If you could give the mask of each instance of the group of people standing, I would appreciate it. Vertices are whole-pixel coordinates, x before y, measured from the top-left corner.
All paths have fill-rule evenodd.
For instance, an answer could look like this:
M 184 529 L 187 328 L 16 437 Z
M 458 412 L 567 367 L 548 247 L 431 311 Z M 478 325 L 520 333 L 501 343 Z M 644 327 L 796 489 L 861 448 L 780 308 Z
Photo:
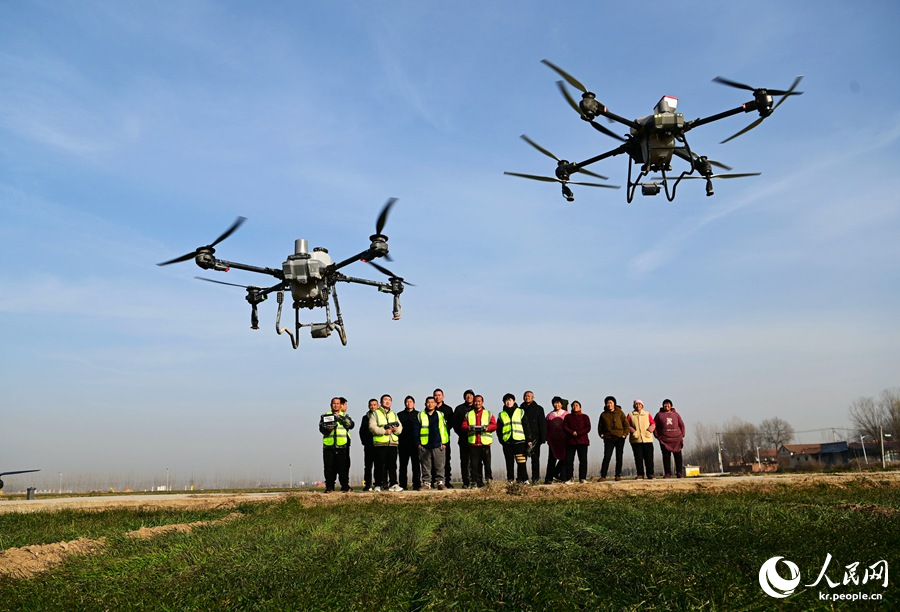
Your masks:
M 544 408 L 535 402 L 533 392 L 525 391 L 521 406 L 510 392 L 504 396 L 502 407 L 496 415 L 484 406 L 484 398 L 470 389 L 463 393 L 463 403 L 453 408 L 444 403 L 443 390 L 437 388 L 425 401 L 424 410 L 417 410 L 415 398 L 406 396 L 403 411 L 394 412 L 391 395 L 384 394 L 379 400 L 371 399 L 361 421 L 359 437 L 364 449 L 364 491 L 397 491 L 453 488 L 452 478 L 450 432 L 456 434 L 462 485 L 467 488 L 481 487 L 493 480 L 491 453 L 495 437 L 503 449 L 507 482 L 540 483 L 541 447 L 547 442 L 548 454 L 544 482 L 574 483 L 574 460 L 579 459 L 578 481 L 585 483 L 591 421 L 578 400 L 570 402 L 557 396 L 552 399 L 553 410 L 546 414 Z M 675 456 L 675 476 L 683 477 L 682 449 L 685 429 L 683 421 L 667 398 L 655 419 L 645 411 L 641 400 L 635 400 L 631 414 L 626 415 L 610 395 L 599 418 L 598 432 L 604 443 L 604 456 L 600 481 L 606 480 L 611 457 L 615 455 L 615 480 L 621 480 L 622 458 L 625 439 L 630 437 L 639 478 L 653 478 L 653 437 L 657 438 L 661 446 L 666 477 L 672 477 L 671 458 Z M 356 425 L 347 413 L 347 399 L 337 397 L 332 399 L 330 411 L 320 417 L 319 428 L 323 436 L 323 457 L 326 493 L 333 492 L 339 480 L 342 491 L 349 491 L 350 432 Z

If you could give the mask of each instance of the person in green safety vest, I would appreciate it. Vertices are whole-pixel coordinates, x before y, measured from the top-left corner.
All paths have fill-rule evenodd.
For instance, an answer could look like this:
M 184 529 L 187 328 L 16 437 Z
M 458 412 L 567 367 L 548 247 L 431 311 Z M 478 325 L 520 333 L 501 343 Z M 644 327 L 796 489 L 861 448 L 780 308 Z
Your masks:
M 422 490 L 429 489 L 434 478 L 436 489 L 445 490 L 445 452 L 450 439 L 449 432 L 444 414 L 437 410 L 437 402 L 433 396 L 428 396 L 425 401 L 425 411 L 419 413 L 418 424 L 419 456 L 422 480 Z
M 498 417 L 498 425 L 499 439 L 503 448 L 506 462 L 507 480 L 511 483 L 514 479 L 514 464 L 516 467 L 515 480 L 522 484 L 530 484 L 528 477 L 526 461 L 533 440 L 528 421 L 525 417 L 524 412 L 515 402 L 515 395 L 508 393 L 503 397 L 504 407 Z
M 342 492 L 348 492 L 352 489 L 349 484 L 350 452 L 350 436 L 349 431 L 354 428 L 354 423 L 342 408 L 342 398 L 334 397 L 331 401 L 331 411 L 320 416 L 319 431 L 323 436 L 323 458 L 325 482 L 325 493 L 330 493 L 334 491 L 336 479 L 340 481 Z
M 397 474 L 397 467 L 399 436 L 402 431 L 402 425 L 397 416 L 392 410 L 392 399 L 390 395 L 386 394 L 381 397 L 381 402 L 379 406 L 370 416 L 369 425 L 372 436 L 375 455 L 374 467 L 375 471 L 374 480 L 376 486 L 373 490 L 377 492 L 388 490 L 395 492 L 403 491 L 398 485 Z
M 490 483 L 493 479 L 491 464 L 491 446 L 497 427 L 497 420 L 488 410 L 484 409 L 484 398 L 480 395 L 474 395 L 473 403 L 474 407 L 464 415 L 461 429 L 467 441 L 469 464 L 468 468 L 469 474 L 468 479 L 472 488 L 478 488 Z

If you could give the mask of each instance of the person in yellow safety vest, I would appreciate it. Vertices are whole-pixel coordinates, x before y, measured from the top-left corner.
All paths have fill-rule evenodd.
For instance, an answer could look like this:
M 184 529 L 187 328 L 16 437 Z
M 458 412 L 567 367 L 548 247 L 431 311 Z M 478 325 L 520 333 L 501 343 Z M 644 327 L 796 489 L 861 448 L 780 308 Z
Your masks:
M 480 395 L 474 395 L 474 408 L 466 413 L 462 423 L 462 431 L 467 437 L 469 464 L 469 481 L 472 488 L 482 487 L 493 480 L 491 465 L 491 446 L 497 427 L 497 420 L 488 410 L 484 409 L 484 398 Z
M 379 406 L 370 416 L 369 427 L 372 434 L 373 446 L 375 454 L 374 469 L 375 493 L 386 489 L 395 492 L 402 491 L 398 484 L 397 477 L 397 467 L 399 436 L 402 431 L 402 425 L 397 416 L 391 409 L 392 399 L 390 395 L 386 394 L 381 397 L 381 402 Z
M 419 414 L 418 424 L 419 456 L 422 478 L 422 490 L 431 489 L 432 476 L 434 476 L 436 489 L 445 490 L 444 472 L 445 464 L 445 452 L 450 439 L 446 420 L 443 413 L 437 410 L 437 402 L 433 396 L 428 396 L 425 401 L 425 410 Z
M 503 397 L 504 407 L 498 418 L 499 438 L 504 451 L 508 483 L 514 480 L 514 465 L 517 466 L 515 480 L 522 484 L 530 484 L 528 477 L 526 461 L 533 440 L 529 425 L 522 409 L 515 404 L 515 395 L 508 393 Z
M 342 398 L 334 397 L 331 401 L 331 411 L 320 416 L 319 429 L 323 437 L 323 458 L 325 482 L 325 493 L 333 493 L 335 486 L 335 481 L 339 479 L 342 492 L 348 492 L 352 489 L 349 484 L 350 452 L 350 436 L 349 431 L 355 427 L 352 420 L 345 412 L 346 401 L 342 402 Z

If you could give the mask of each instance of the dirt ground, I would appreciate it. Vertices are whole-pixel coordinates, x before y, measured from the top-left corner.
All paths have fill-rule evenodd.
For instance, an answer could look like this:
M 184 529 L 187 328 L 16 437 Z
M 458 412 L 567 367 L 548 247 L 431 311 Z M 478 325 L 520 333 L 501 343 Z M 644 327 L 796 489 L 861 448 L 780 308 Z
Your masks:
M 500 483 L 478 490 L 453 490 L 421 492 L 324 494 L 320 492 L 181 494 L 152 495 L 140 494 L 92 497 L 54 498 L 30 500 L 0 500 L 0 513 L 52 512 L 64 509 L 103 510 L 112 508 L 185 509 L 233 508 L 244 503 L 276 502 L 291 497 L 308 506 L 325 504 L 368 503 L 372 501 L 399 503 L 424 503 L 459 497 L 499 500 L 532 499 L 588 499 L 636 495 L 661 495 L 676 492 L 704 492 L 712 494 L 729 491 L 757 491 L 826 485 L 840 488 L 852 483 L 900 488 L 900 471 L 863 474 L 856 473 L 834 474 L 779 474 L 752 476 L 704 476 L 684 479 L 624 480 L 568 485 L 534 486 Z M 51 568 L 69 556 L 93 554 L 103 551 L 105 540 L 80 538 L 74 541 L 28 546 L 0 551 L 0 576 L 24 579 Z M 141 529 L 125 534 L 134 538 L 149 538 L 173 531 L 186 533 L 197 527 L 239 520 L 242 514 L 234 512 L 217 521 L 168 525 Z M 892 509 L 843 503 L 842 510 L 863 512 L 898 513 Z
M 611 478 L 605 482 L 590 481 L 584 484 L 540 486 L 509 485 L 495 482 L 491 487 L 475 490 L 454 489 L 445 491 L 364 493 L 360 491 L 345 494 L 339 493 L 325 494 L 313 491 L 289 492 L 233 493 L 136 494 L 87 497 L 53 498 L 30 500 L 0 500 L 0 513 L 56 511 L 66 509 L 99 510 L 128 507 L 154 509 L 194 509 L 233 508 L 243 503 L 251 502 L 279 501 L 291 497 L 306 505 L 345 503 L 365 503 L 375 499 L 403 503 L 434 500 L 447 497 L 461 497 L 495 499 L 532 498 L 536 499 L 597 498 L 644 494 L 664 494 L 674 492 L 719 492 L 735 490 L 771 490 L 790 486 L 805 487 L 825 484 L 838 487 L 853 483 L 900 487 L 900 471 L 871 473 L 845 473 L 833 474 L 807 473 L 731 476 L 704 476 L 680 479 L 625 480 L 615 483 Z

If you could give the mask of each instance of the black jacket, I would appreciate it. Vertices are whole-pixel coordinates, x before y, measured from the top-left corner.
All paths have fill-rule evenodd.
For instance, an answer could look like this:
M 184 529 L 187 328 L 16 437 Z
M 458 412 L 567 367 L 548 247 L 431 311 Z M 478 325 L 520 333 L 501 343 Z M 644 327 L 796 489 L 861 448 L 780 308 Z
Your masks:
M 547 441 L 546 424 L 546 420 L 545 409 L 535 402 L 529 404 L 523 403 L 520 407 L 525 412 L 525 416 L 528 422 L 529 428 L 532 434 L 534 443 L 538 445 L 543 444 Z
M 398 446 L 407 449 L 416 449 L 419 444 L 419 431 L 418 433 L 419 423 L 418 419 L 420 412 L 419 410 L 408 411 L 404 409 L 396 414 L 399 421 L 403 429 L 399 435 L 399 441 Z

